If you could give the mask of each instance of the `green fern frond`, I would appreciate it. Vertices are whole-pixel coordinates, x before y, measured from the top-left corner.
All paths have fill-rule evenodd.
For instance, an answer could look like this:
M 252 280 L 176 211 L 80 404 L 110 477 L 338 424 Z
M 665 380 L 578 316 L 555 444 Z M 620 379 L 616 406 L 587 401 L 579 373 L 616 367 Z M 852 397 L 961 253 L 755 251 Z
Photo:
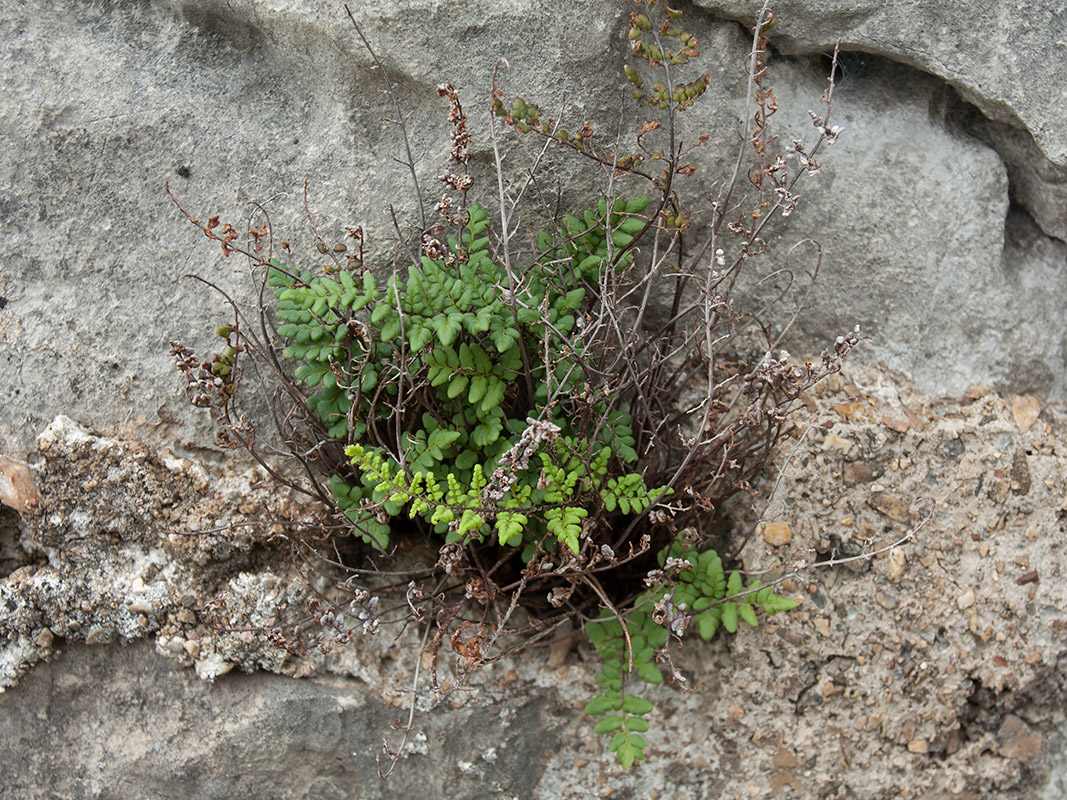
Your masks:
M 606 609 L 601 610 L 601 619 L 586 624 L 585 631 L 604 663 L 596 679 L 603 690 L 586 705 L 585 713 L 591 716 L 607 715 L 593 728 L 597 734 L 614 733 L 610 747 L 625 770 L 643 757 L 644 739 L 636 733 L 648 731 L 648 721 L 643 717 L 652 710 L 652 704 L 627 693 L 627 684 L 635 677 L 649 684 L 661 683 L 664 677 L 656 664 L 656 652 L 666 645 L 670 634 L 667 628 L 655 621 L 651 612 L 666 599 L 672 607 L 683 616 L 690 615 L 702 639 L 710 640 L 720 627 L 731 633 L 736 632 L 739 617 L 754 628 L 758 623 L 757 606 L 767 615 L 796 608 L 797 601 L 777 595 L 757 581 L 744 588 L 740 572 L 733 571 L 726 578 L 721 559 L 714 550 L 696 551 L 677 542 L 657 554 L 660 566 L 665 567 L 669 558 L 690 566 L 679 571 L 672 586 L 662 586 L 638 599 L 625 619 L 629 642 L 620 622 Z

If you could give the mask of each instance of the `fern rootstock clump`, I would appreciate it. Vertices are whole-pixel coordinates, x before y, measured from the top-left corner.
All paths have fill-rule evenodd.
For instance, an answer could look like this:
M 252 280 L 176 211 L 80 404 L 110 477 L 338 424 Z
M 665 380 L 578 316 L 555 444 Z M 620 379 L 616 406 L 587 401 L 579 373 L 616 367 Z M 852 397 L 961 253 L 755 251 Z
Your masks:
M 334 528 L 361 541 L 377 563 L 410 540 L 433 543 L 437 563 L 409 574 L 400 618 L 423 626 L 433 658 L 432 685 L 440 695 L 439 665 L 451 650 L 455 688 L 480 666 L 506 655 L 516 609 L 526 607 L 540 636 L 569 621 L 581 625 L 602 660 L 600 691 L 585 708 L 624 768 L 643 757 L 652 703 L 634 687 L 680 679 L 671 650 L 691 630 L 705 640 L 796 604 L 727 566 L 716 551 L 732 501 L 747 495 L 793 423 L 794 404 L 804 390 L 834 371 L 859 339 L 858 330 L 839 338 L 817 364 L 795 364 L 779 349 L 786 332 L 744 313 L 734 292 L 739 278 L 764 251 L 765 225 L 796 208 L 795 182 L 818 169 L 818 151 L 839 134 L 828 122 L 833 80 L 811 149 L 794 140 L 784 156 L 767 130 L 776 106 L 764 60 L 769 14 L 756 22 L 749 65 L 749 99 L 732 177 L 705 209 L 680 196 L 680 179 L 694 173 L 682 140 L 683 111 L 699 101 L 709 86 L 708 76 L 681 74 L 699 54 L 697 39 L 681 27 L 679 12 L 651 0 L 630 17 L 634 63 L 624 70 L 638 106 L 662 118 L 642 121 L 635 146 L 603 138 L 588 121 L 571 132 L 534 103 L 491 86 L 488 131 L 497 173 L 496 191 L 480 192 L 469 170 L 470 123 L 452 85 L 437 87 L 450 106 L 451 162 L 439 178 L 445 189 L 429 214 L 409 155 L 418 225 L 398 239 L 394 263 L 371 268 L 361 227 L 349 227 L 343 241 L 331 245 L 315 231 L 324 266 L 301 270 L 287 244 L 276 255 L 269 220 L 244 239 L 229 225 L 189 218 L 228 255 L 241 252 L 259 269 L 262 304 L 253 323 L 232 303 L 235 319 L 217 330 L 227 346 L 205 362 L 177 342 L 173 350 L 193 404 L 211 409 L 220 423 L 219 444 L 247 449 L 281 482 L 322 502 L 339 522 L 324 524 L 315 541 Z M 538 137 L 542 148 L 563 147 L 604 175 L 604 190 L 583 212 L 559 214 L 541 190 L 540 156 L 516 179 L 505 174 L 502 148 L 522 137 Z M 336 610 L 326 611 L 319 596 L 311 616 L 337 632 L 302 640 L 304 623 L 270 631 L 271 640 L 300 650 L 308 640 L 325 650 L 349 638 L 345 608 L 360 609 L 355 624 L 371 633 L 374 572 L 347 562 L 354 575 L 340 587 Z M 275 386 L 277 435 L 265 437 L 239 410 L 247 360 Z M 651 313 L 652 285 L 670 285 L 671 307 Z

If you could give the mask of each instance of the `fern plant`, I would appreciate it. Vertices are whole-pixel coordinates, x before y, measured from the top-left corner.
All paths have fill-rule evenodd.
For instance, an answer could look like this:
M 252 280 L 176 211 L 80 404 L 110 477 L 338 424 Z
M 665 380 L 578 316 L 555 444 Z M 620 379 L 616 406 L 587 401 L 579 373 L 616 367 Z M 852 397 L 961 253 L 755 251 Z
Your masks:
M 449 543 L 485 540 L 492 532 L 501 546 L 521 546 L 528 560 L 549 534 L 576 555 L 588 503 L 598 504 L 609 512 L 641 513 L 667 490 L 646 488 L 641 475 L 622 467 L 638 460 L 628 414 L 603 402 L 574 401 L 585 381 L 582 361 L 586 346 L 578 329 L 588 289 L 598 285 L 602 269 L 626 269 L 632 255 L 609 267 L 608 247 L 624 248 L 645 223 L 638 215 L 648 206 L 647 197 L 601 203 L 581 216 L 564 216 L 561 234 L 538 236 L 539 256 L 522 277 L 522 289 L 510 292 L 506 271 L 490 256 L 487 211 L 471 204 L 459 239 L 451 238 L 443 258 L 422 257 L 403 278 L 394 274 L 382 288 L 373 272 L 293 275 L 279 262 L 271 264 L 268 280 L 277 298 L 278 333 L 290 341 L 283 355 L 299 363 L 294 376 L 308 388 L 307 407 L 319 418 L 330 438 L 345 442 L 356 476 L 332 476 L 334 498 L 364 538 L 383 550 L 389 546 L 389 517 L 420 517 Z M 535 460 L 514 455 L 502 466 L 502 457 L 514 451 L 528 428 L 536 422 L 551 432 Z M 396 414 L 400 402 L 418 391 L 418 414 Z
M 211 362 L 200 362 L 179 342 L 172 347 L 193 404 L 212 409 L 221 424 L 220 444 L 245 447 L 280 482 L 336 508 L 352 532 L 385 555 L 406 529 L 437 543 L 441 557 L 433 571 L 443 582 L 430 593 L 408 589 L 413 619 L 437 626 L 431 641 L 436 689 L 437 655 L 447 641 L 468 672 L 487 662 L 520 601 L 542 617 L 553 612 L 582 624 L 601 659 L 600 692 L 585 707 L 624 769 L 643 758 L 652 703 L 634 687 L 680 677 L 670 662 L 671 647 L 692 628 L 705 640 L 797 605 L 725 566 L 711 543 L 720 542 L 732 499 L 747 493 L 789 429 L 794 404 L 802 392 L 835 371 L 860 339 L 858 329 L 838 339 L 818 363 L 795 364 L 773 353 L 786 335 L 738 310 L 732 291 L 750 262 L 764 253 L 768 221 L 797 207 L 793 184 L 819 167 L 815 156 L 840 133 L 829 122 L 832 77 L 825 116 L 812 115 L 819 139 L 807 150 L 796 140 L 787 155 L 777 151 L 766 122 L 777 108 L 763 57 L 770 14 L 757 19 L 748 69 L 753 114 L 745 120 L 736 165 L 710 208 L 694 211 L 679 196 L 678 185 L 696 171 L 687 154 L 708 137 L 681 138 L 681 115 L 710 87 L 708 75 L 685 78 L 677 71 L 699 55 L 697 39 L 680 27 L 680 14 L 660 0 L 644 0 L 645 13 L 632 13 L 629 40 L 639 64 L 624 71 L 638 105 L 665 115 L 667 125 L 644 120 L 632 153 L 617 140 L 603 144 L 589 122 L 572 132 L 533 103 L 492 86 L 490 130 L 498 177 L 494 213 L 466 198 L 474 183 L 469 171 L 467 118 L 450 83 L 436 89 L 450 103 L 451 165 L 440 177 L 449 192 L 436 203 L 439 220 L 430 225 L 417 189 L 420 225 L 411 235 L 419 254 L 376 275 L 364 262 L 362 228 L 347 229 L 360 250 L 313 273 L 272 255 L 269 225 L 252 230 L 246 247 L 232 226 L 188 218 L 227 255 L 240 251 L 260 267 L 276 302 L 260 309 L 258 334 L 240 318 L 217 329 L 227 348 Z M 520 190 L 508 194 L 496 134 L 500 125 L 569 149 L 610 177 L 600 201 L 580 214 L 554 214 L 542 232 L 519 214 L 519 200 L 535 180 L 536 161 Z M 245 354 L 269 368 L 282 385 L 279 436 L 304 473 L 288 481 L 265 456 L 250 422 L 235 410 Z M 662 281 L 673 289 L 670 307 L 651 312 L 652 286 Z M 740 344 L 747 325 L 761 341 L 754 355 Z M 319 237 L 318 253 L 335 257 L 348 251 L 345 242 L 330 247 Z M 276 337 L 294 368 L 291 379 L 276 358 Z M 500 596 L 508 598 L 506 614 L 489 614 Z M 739 174 L 750 183 L 750 204 L 743 203 Z M 302 647 L 272 629 L 270 639 Z M 461 616 L 475 602 L 482 613 Z
M 645 740 L 640 734 L 650 727 L 645 716 L 653 710 L 653 704 L 633 690 L 632 677 L 651 685 L 662 683 L 664 677 L 656 663 L 658 654 L 662 657 L 672 636 L 680 638 L 692 622 L 696 623 L 700 637 L 707 642 L 721 628 L 730 633 L 737 632 L 739 618 L 754 628 L 758 625 L 757 607 L 769 615 L 797 607 L 797 601 L 776 594 L 756 580 L 745 589 L 740 573 L 734 570 L 726 577 L 721 559 L 714 549 L 699 551 L 678 541 L 658 553 L 660 568 L 667 567 L 676 574 L 672 585 L 661 584 L 637 599 L 623 622 L 606 609 L 601 610 L 601 619 L 587 624 L 584 629 L 604 662 L 597 679 L 602 691 L 585 706 L 585 714 L 603 717 L 593 729 L 600 734 L 612 734 L 610 748 L 625 769 L 644 757 Z
M 503 298 L 504 270 L 489 256 L 486 211 L 473 204 L 460 241 L 450 240 L 448 260 L 425 257 L 409 268 L 405 281 L 394 275 L 382 290 L 372 272 L 293 277 L 278 263 L 269 269 L 283 335 L 291 341 L 283 355 L 298 362 L 295 375 L 311 390 L 307 403 L 333 438 L 343 440 L 356 476 L 332 478 L 334 496 L 365 540 L 383 550 L 389 546 L 390 519 L 403 515 L 424 521 L 449 544 L 483 543 L 489 538 L 502 547 L 521 548 L 523 561 L 552 550 L 552 540 L 576 555 L 581 551 L 583 524 L 591 508 L 638 515 L 672 490 L 646 487 L 641 474 L 624 468 L 638 459 L 628 417 L 603 402 L 571 402 L 583 382 L 581 336 L 573 336 L 589 288 L 599 285 L 600 271 L 609 267 L 606 240 L 624 248 L 644 222 L 637 215 L 649 205 L 646 198 L 614 201 L 609 214 L 606 200 L 580 217 L 565 216 L 562 240 L 546 234 L 538 237 L 540 256 L 524 277 L 524 289 L 510 306 Z M 603 690 L 584 709 L 592 716 L 605 715 L 594 730 L 613 734 L 610 748 L 625 769 L 642 758 L 651 702 L 625 688 L 631 673 L 648 684 L 663 682 L 654 658 L 671 637 L 661 606 L 692 615 L 705 641 L 721 626 L 734 633 L 739 617 L 755 627 L 755 605 L 770 614 L 796 605 L 765 590 L 743 594 L 737 571 L 727 579 L 716 551 L 683 550 L 677 541 L 659 554 L 660 568 L 671 558 L 676 581 L 638 597 L 622 622 L 606 609 L 585 630 L 605 663 L 597 679 Z M 422 386 L 433 403 L 395 449 L 367 444 L 376 423 L 396 434 L 395 401 L 406 386 Z M 578 421 L 590 413 L 603 418 L 594 439 Z M 538 356 L 537 366 L 524 374 L 522 346 Z

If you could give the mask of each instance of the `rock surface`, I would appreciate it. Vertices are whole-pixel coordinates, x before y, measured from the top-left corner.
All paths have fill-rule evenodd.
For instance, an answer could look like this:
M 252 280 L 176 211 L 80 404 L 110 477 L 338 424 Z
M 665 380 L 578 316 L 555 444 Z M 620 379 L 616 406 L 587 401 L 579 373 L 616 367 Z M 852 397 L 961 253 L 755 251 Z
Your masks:
M 58 420 L 42 435 L 35 473 L 45 507 L 3 535 L 17 562 L 0 590 L 0 735 L 11 751 L 0 765 L 0 778 L 18 800 L 56 796 L 183 797 L 194 781 L 203 797 L 229 797 L 237 786 L 254 785 L 263 797 L 348 797 L 356 780 L 367 798 L 416 790 L 454 798 L 483 798 L 487 781 L 501 797 L 827 797 L 1032 798 L 1061 784 L 1067 690 L 1067 584 L 1063 581 L 1067 478 L 1063 411 L 1027 398 L 1003 398 L 980 387 L 955 400 L 926 397 L 896 373 L 855 368 L 810 398 L 811 429 L 793 454 L 766 518 L 790 537 L 755 538 L 744 553 L 748 570 L 786 567 L 783 593 L 803 599 L 799 608 L 732 637 L 688 644 L 678 655 L 691 691 L 658 687 L 646 763 L 622 774 L 580 710 L 595 683 L 596 655 L 567 637 L 489 666 L 436 708 L 423 671 L 413 731 L 393 777 L 383 784 L 375 773 L 383 738 L 400 747 L 392 719 L 406 719 L 420 646 L 418 631 L 387 626 L 328 652 L 297 656 L 271 645 L 262 630 L 303 611 L 310 574 L 318 591 L 330 591 L 330 576 L 313 561 L 293 562 L 275 527 L 243 525 L 252 519 L 305 519 L 315 511 L 257 487 L 259 475 L 222 473 Z M 806 571 L 802 564 L 880 551 L 879 556 Z M 443 687 L 455 680 L 453 654 L 439 665 Z M 154 638 L 156 651 L 119 643 Z
M 353 758 L 352 753 L 370 754 L 380 749 L 390 719 L 401 713 L 369 695 L 358 681 L 326 678 L 295 682 L 260 674 L 231 676 L 211 687 L 154 655 L 145 644 L 126 647 L 68 646 L 62 657 L 30 674 L 17 692 L 0 697 L 7 754 L 0 767 L 5 796 L 19 800 L 56 797 L 113 798 L 200 798 L 214 800 L 250 795 L 265 800 L 332 800 L 393 798 L 399 795 L 430 797 L 520 797 L 541 779 L 549 738 L 558 726 L 558 710 L 547 696 L 535 694 L 509 706 L 506 716 L 478 706 L 440 713 L 442 730 L 467 731 L 463 736 L 418 735 L 388 782 L 379 779 L 373 758 Z M 542 731 L 542 736 L 526 736 L 529 730 Z
M 997 151 L 976 137 L 962 135 L 950 121 L 943 83 L 890 62 L 874 59 L 862 75 L 836 93 L 837 110 L 832 120 L 846 131 L 824 158 L 820 174 L 798 185 L 801 198 L 797 211 L 768 237 L 780 253 L 807 235 L 814 235 L 822 246 L 823 262 L 811 307 L 798 322 L 807 341 L 825 340 L 827 331 L 846 331 L 858 322 L 871 337 L 870 352 L 887 363 L 904 366 L 920 385 L 935 393 L 960 393 L 975 379 L 1009 384 L 1018 392 L 1060 393 L 1065 385 L 1056 365 L 1067 360 L 1063 323 L 1057 320 L 1056 298 L 1067 294 L 1067 244 L 1042 234 L 1023 210 L 1009 204 L 1009 175 Z M 814 140 L 808 111 L 824 80 L 788 61 L 776 74 L 775 91 L 781 109 L 775 117 L 784 139 Z M 808 245 L 793 251 L 793 262 L 809 270 L 815 262 L 814 248 Z M 770 259 L 759 274 L 782 267 L 779 259 Z
M 811 399 L 814 426 L 793 455 L 766 530 L 745 551 L 751 569 L 858 556 L 892 545 L 878 557 L 791 575 L 785 586 L 803 605 L 735 638 L 688 646 L 679 657 L 693 691 L 658 690 L 646 765 L 623 775 L 580 710 L 594 684 L 595 654 L 566 637 L 488 668 L 437 708 L 422 672 L 414 731 L 389 783 L 375 775 L 383 737 L 399 747 L 420 646 L 418 631 L 388 628 L 343 647 L 294 655 L 271 644 L 262 631 L 304 611 L 310 593 L 335 589 L 327 567 L 290 559 L 292 525 L 316 520 L 317 508 L 271 491 L 262 472 L 234 468 L 210 450 L 211 421 L 187 407 L 166 346 L 175 337 L 203 351 L 231 313 L 219 294 L 182 274 L 195 271 L 246 304 L 258 288 L 246 265 L 206 244 L 163 192 L 165 182 L 194 217 L 220 213 L 241 228 L 269 220 L 305 264 L 317 263 L 302 200 L 327 238 L 362 223 L 384 265 L 391 248 L 390 203 L 407 223 L 415 218 L 410 175 L 398 164 L 396 116 L 376 68 L 335 4 L 316 0 L 170 0 L 148 3 L 58 4 L 36 0 L 7 7 L 0 21 L 0 283 L 0 453 L 29 463 L 43 502 L 0 511 L 0 688 L 1 785 L 14 800 L 58 797 L 230 797 L 251 787 L 261 797 L 371 797 L 417 792 L 434 797 L 586 798 L 822 797 L 1059 798 L 1067 767 L 1067 585 L 1063 581 L 1067 478 L 1063 415 L 1047 400 L 1067 393 L 1067 81 L 1059 6 L 966 2 L 948 11 L 902 2 L 778 3 L 771 67 L 782 140 L 814 137 L 808 117 L 825 85 L 825 53 L 839 37 L 846 52 L 834 118 L 846 128 L 818 174 L 802 184 L 799 211 L 773 235 L 775 269 L 797 239 L 817 237 L 825 254 L 817 292 L 799 330 L 805 344 L 822 343 L 860 321 L 873 338 L 868 352 L 915 377 L 852 366 L 852 378 Z M 614 130 L 628 5 L 608 0 L 580 4 L 374 0 L 357 11 L 405 104 L 425 202 L 448 152 L 446 118 L 434 85 L 452 80 L 471 112 L 478 186 L 492 187 L 483 102 L 499 57 L 504 87 Z M 683 121 L 687 135 L 708 131 L 692 193 L 707 195 L 734 156 L 750 24 L 759 3 L 699 1 L 686 20 L 702 39 L 711 92 Z M 566 203 L 584 203 L 602 186 L 602 175 L 548 155 Z M 5 460 L 4 498 L 30 497 L 20 465 Z M 521 172 L 528 149 L 509 141 L 509 161 Z M 814 250 L 801 247 L 794 262 L 810 268 Z
M 1067 194 L 1067 64 L 1061 34 L 1067 24 L 1067 11 L 1060 4 L 1039 0 L 1009 2 L 1002 0 L 958 3 L 948 6 L 917 4 L 904 0 L 833 0 L 816 4 L 788 0 L 772 5 L 778 22 L 773 37 L 776 45 L 789 54 L 830 52 L 839 40 L 843 51 L 874 54 L 938 76 L 992 121 L 998 150 L 1015 174 L 1017 199 L 1025 205 L 1048 235 L 1067 239 L 1067 213 L 1062 202 Z M 757 0 L 697 0 L 697 4 L 716 14 L 747 23 L 754 18 L 763 4 Z M 845 81 L 862 71 L 863 59 L 846 61 Z
M 57 5 L 36 0 L 8 9 L 0 23 L 0 181 L 7 187 L 0 210 L 0 397 L 7 413 L 0 423 L 0 450 L 15 458 L 33 451 L 32 435 L 60 412 L 102 424 L 139 426 L 137 437 L 193 451 L 211 435 L 205 422 L 183 407 L 166 350 L 171 337 L 201 349 L 230 312 L 218 294 L 182 274 L 197 272 L 243 301 L 255 295 L 247 266 L 204 243 L 163 192 L 166 181 L 194 217 L 220 213 L 239 227 L 263 217 L 245 202 L 257 201 L 300 258 L 316 261 L 302 206 L 306 180 L 309 208 L 329 237 L 351 223 L 363 224 L 379 253 L 391 252 L 389 203 L 413 220 L 411 179 L 397 163 L 395 115 L 373 63 L 334 3 L 259 0 Z M 846 132 L 821 178 L 809 184 L 787 241 L 812 235 L 826 244 L 826 264 L 804 336 L 818 347 L 858 321 L 870 322 L 876 356 L 909 371 L 931 392 L 960 392 L 972 379 L 1054 396 L 1065 392 L 1065 319 L 1051 299 L 1064 292 L 1067 218 L 1064 212 L 1064 55 L 1056 39 L 1063 26 L 1054 9 L 1035 3 L 1022 13 L 1003 3 L 958 7 L 934 20 L 932 5 L 821 3 L 819 10 L 787 2 L 778 7 L 780 51 L 803 54 L 823 51 L 840 36 L 849 50 L 878 54 L 867 66 L 853 58 L 838 96 Z M 614 131 L 628 7 L 610 0 L 573 4 L 488 3 L 458 7 L 435 0 L 381 0 L 362 4 L 359 12 L 406 106 L 424 199 L 431 204 L 447 148 L 445 110 L 433 87 L 446 78 L 457 84 L 473 116 L 475 165 L 490 193 L 483 97 L 500 56 L 504 88 L 537 97 L 547 109 L 567 105 L 567 118 Z M 692 186 L 697 198 L 722 178 L 722 163 L 732 163 L 752 2 L 695 9 L 686 20 L 703 39 L 712 93 L 689 123 L 713 135 L 703 157 L 710 170 Z M 795 127 L 811 135 L 805 116 L 823 89 L 819 59 L 779 57 L 771 68 Z M 583 202 L 601 186 L 601 175 L 549 156 L 568 202 Z M 1026 210 L 1009 214 L 1009 197 Z M 521 174 L 522 147 L 511 161 Z

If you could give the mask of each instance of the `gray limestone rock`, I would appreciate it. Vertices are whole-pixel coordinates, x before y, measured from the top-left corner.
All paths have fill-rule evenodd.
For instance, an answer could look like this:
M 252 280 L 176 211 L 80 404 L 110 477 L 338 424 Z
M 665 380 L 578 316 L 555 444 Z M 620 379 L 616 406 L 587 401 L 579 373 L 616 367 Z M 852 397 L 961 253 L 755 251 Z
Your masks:
M 871 337 L 870 351 L 890 364 L 904 365 L 921 385 L 938 394 L 957 394 L 976 379 L 1040 393 L 1063 394 L 1067 325 L 1054 307 L 1067 290 L 1067 244 L 1044 234 L 1025 211 L 1009 203 L 1009 173 L 995 148 L 956 124 L 958 102 L 939 80 L 874 57 L 836 93 L 833 121 L 844 129 L 837 144 L 826 150 L 821 171 L 797 185 L 801 198 L 794 214 L 770 238 L 778 253 L 765 267 L 785 267 L 784 250 L 807 235 L 822 246 L 823 262 L 809 310 L 799 318 L 804 340 L 815 341 L 832 331 L 845 332 L 858 322 Z M 815 134 L 805 110 L 822 111 L 810 100 L 819 94 L 821 81 L 805 59 L 779 58 L 770 65 L 781 110 L 775 117 L 783 140 L 793 136 L 811 144 Z M 799 247 L 792 258 L 800 267 L 811 269 L 816 257 L 813 246 Z
M 974 121 L 973 129 L 976 134 L 988 140 L 1004 160 L 1007 167 L 1012 199 L 1028 212 L 1046 235 L 1067 243 L 1067 165 L 1058 165 L 1044 157 L 1031 135 L 1025 130 L 982 117 Z
M 0 763 L 0 783 L 8 800 L 43 800 L 54 797 L 139 800 L 143 798 L 226 800 L 240 795 L 271 800 L 375 800 L 400 796 L 436 798 L 523 797 L 541 778 L 556 722 L 551 693 L 532 694 L 506 707 L 442 710 L 430 731 L 415 734 L 390 779 L 379 779 L 375 760 L 385 735 L 400 742 L 389 723 L 403 712 L 370 697 L 359 681 L 330 678 L 302 681 L 282 680 L 266 674 L 230 675 L 212 686 L 156 657 L 144 643 L 126 647 L 65 646 L 63 656 L 31 673 L 17 691 L 0 695 L 0 730 L 8 752 Z M 445 735 L 451 731 L 467 731 L 466 735 Z
M 790 0 L 773 4 L 777 24 L 771 36 L 775 47 L 792 54 L 830 53 L 839 40 L 844 51 L 878 55 L 939 77 L 999 126 L 997 149 L 1010 168 L 1017 198 L 1038 221 L 1046 235 L 1067 239 L 1067 207 L 1063 203 L 1067 148 L 1067 64 L 1062 31 L 1067 27 L 1067 10 L 1061 4 L 1039 0 L 1021 3 L 1002 0 L 945 4 L 874 0 L 832 0 L 815 4 Z M 756 0 L 697 0 L 697 5 L 719 15 L 751 25 L 762 4 Z

